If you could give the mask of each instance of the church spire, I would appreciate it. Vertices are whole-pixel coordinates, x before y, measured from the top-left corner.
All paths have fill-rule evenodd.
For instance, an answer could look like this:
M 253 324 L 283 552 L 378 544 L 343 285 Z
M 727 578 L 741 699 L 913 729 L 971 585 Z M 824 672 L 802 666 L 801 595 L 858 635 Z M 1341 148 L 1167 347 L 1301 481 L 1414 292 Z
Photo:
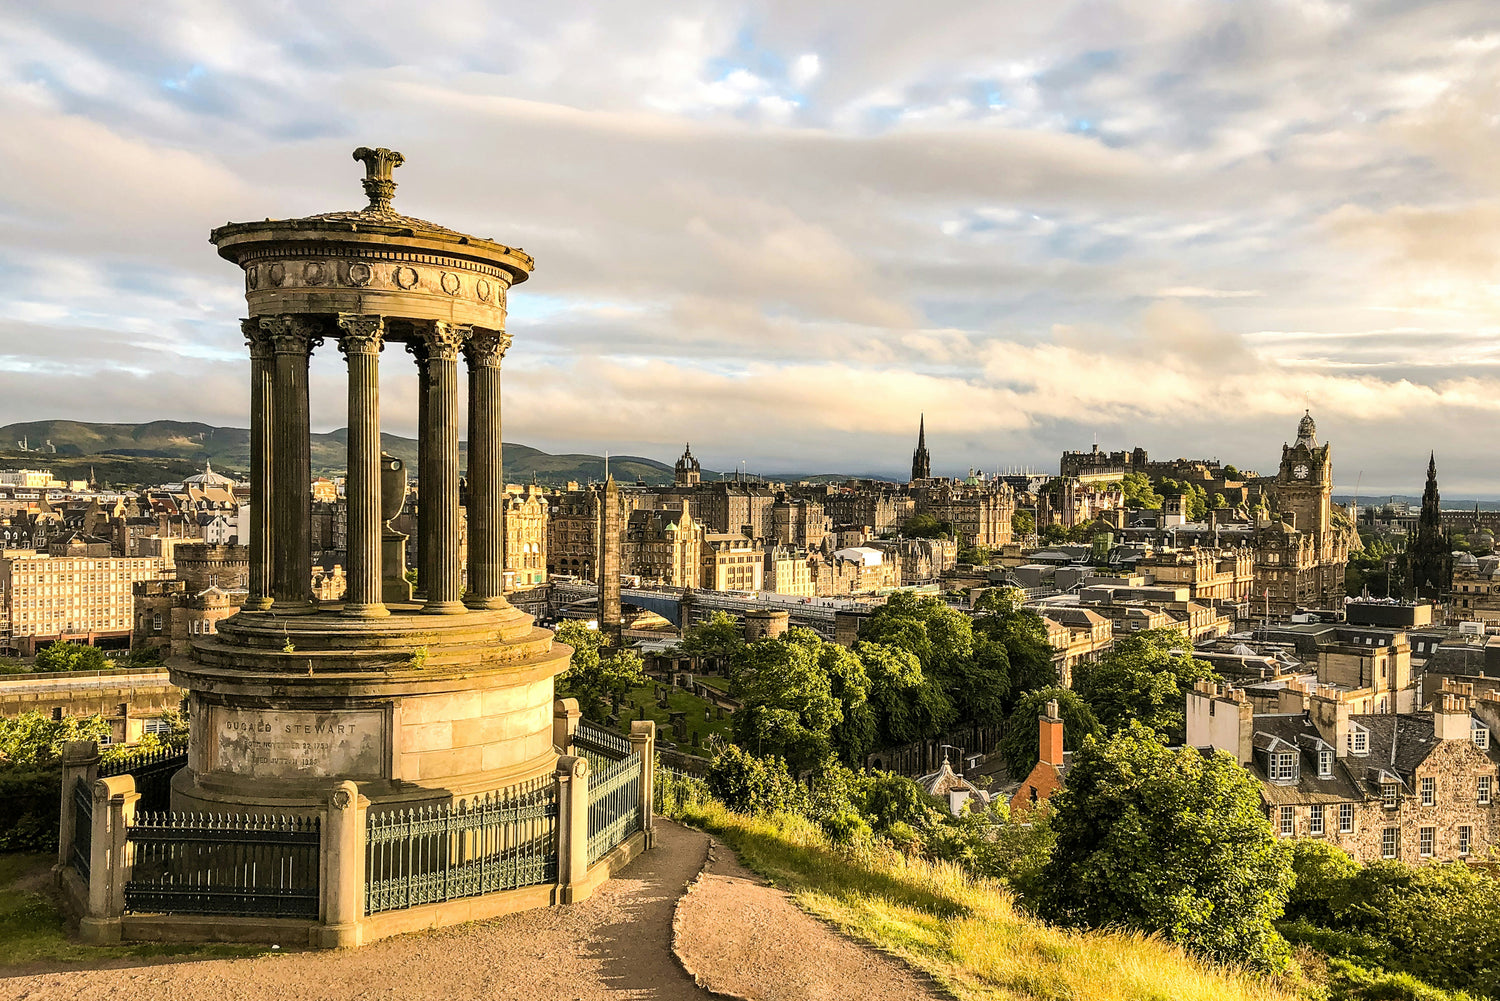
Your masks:
M 1440 500 L 1434 452 L 1430 456 L 1416 536 L 1409 550 L 1409 563 L 1411 571 L 1411 583 L 1418 597 L 1437 597 L 1450 586 L 1451 562 L 1451 544 L 1442 530 Z
M 930 478 L 930 456 L 925 443 L 925 413 L 919 419 L 919 436 L 916 449 L 913 454 L 911 477 L 912 481 L 922 480 Z

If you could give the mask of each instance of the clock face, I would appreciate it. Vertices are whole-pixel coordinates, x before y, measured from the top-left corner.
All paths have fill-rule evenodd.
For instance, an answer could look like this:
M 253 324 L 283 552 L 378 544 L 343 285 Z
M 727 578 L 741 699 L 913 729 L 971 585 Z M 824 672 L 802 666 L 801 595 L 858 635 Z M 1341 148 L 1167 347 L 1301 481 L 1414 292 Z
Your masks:
M 1298 463 L 1292 470 L 1294 476 L 1299 479 L 1304 479 L 1308 478 L 1310 470 L 1308 465 L 1304 463 Z

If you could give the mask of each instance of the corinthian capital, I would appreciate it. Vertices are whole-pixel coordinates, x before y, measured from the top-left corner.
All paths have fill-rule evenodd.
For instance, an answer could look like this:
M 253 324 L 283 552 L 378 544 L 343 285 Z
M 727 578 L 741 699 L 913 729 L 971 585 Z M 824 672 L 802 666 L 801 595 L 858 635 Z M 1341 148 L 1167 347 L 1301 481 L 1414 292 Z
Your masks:
M 339 330 L 339 350 L 345 354 L 379 354 L 383 346 L 384 323 L 383 317 L 377 314 L 350 314 L 340 313 L 337 319 Z
M 503 331 L 476 329 L 464 343 L 463 350 L 467 361 L 471 368 L 489 367 L 498 368 L 512 341 L 511 335 Z
M 427 361 L 456 361 L 461 346 L 469 336 L 472 328 L 468 325 L 456 324 L 443 321 L 426 321 L 414 325 L 414 340 L 420 344 L 420 351 L 413 351 L 421 359 L 424 352 Z
M 265 360 L 270 358 L 272 354 L 272 343 L 269 336 L 263 329 L 259 318 L 249 318 L 240 320 L 242 333 L 250 350 L 252 360 Z
M 261 330 L 271 341 L 275 353 L 309 355 L 316 346 L 323 343 L 323 325 L 316 317 L 298 314 L 285 314 L 276 316 L 258 318 Z

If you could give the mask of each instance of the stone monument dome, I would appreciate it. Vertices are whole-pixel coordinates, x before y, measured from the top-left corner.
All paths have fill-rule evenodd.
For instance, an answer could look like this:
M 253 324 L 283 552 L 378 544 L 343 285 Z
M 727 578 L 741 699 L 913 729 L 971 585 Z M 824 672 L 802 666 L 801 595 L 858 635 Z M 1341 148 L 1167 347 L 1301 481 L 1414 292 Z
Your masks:
M 403 803 L 443 802 L 551 773 L 557 759 L 552 744 L 553 677 L 567 666 L 571 651 L 506 601 L 502 593 L 501 362 L 512 341 L 505 328 L 507 294 L 530 275 L 534 261 L 522 250 L 395 213 L 393 171 L 405 158 L 390 149 L 361 147 L 353 155 L 365 168 L 366 208 L 290 219 L 225 224 L 210 235 L 221 256 L 243 269 L 248 316 L 241 325 L 250 353 L 251 427 L 249 597 L 241 612 L 195 643 L 191 661 L 172 664 L 172 681 L 188 692 L 192 725 L 188 766 L 173 778 L 173 809 L 284 812 L 316 808 L 339 782 L 353 780 L 375 809 Z M 317 602 L 312 593 L 308 360 L 323 345 L 335 346 L 348 367 L 346 594 L 342 602 Z M 410 354 L 419 388 L 418 557 L 416 592 L 406 581 L 404 537 L 389 527 L 405 494 L 403 464 L 380 452 L 379 371 L 384 347 L 395 342 Z M 468 382 L 467 563 L 460 566 L 459 358 Z

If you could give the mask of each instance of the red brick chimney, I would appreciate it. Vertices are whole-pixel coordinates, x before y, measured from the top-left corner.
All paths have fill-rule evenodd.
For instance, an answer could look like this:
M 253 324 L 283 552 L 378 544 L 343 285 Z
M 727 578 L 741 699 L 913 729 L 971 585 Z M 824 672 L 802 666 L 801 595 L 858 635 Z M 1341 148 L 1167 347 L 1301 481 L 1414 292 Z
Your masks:
M 1040 730 L 1039 761 L 1061 769 L 1063 762 L 1063 724 L 1060 718 L 1057 700 L 1051 700 L 1047 703 L 1045 715 L 1039 718 Z

